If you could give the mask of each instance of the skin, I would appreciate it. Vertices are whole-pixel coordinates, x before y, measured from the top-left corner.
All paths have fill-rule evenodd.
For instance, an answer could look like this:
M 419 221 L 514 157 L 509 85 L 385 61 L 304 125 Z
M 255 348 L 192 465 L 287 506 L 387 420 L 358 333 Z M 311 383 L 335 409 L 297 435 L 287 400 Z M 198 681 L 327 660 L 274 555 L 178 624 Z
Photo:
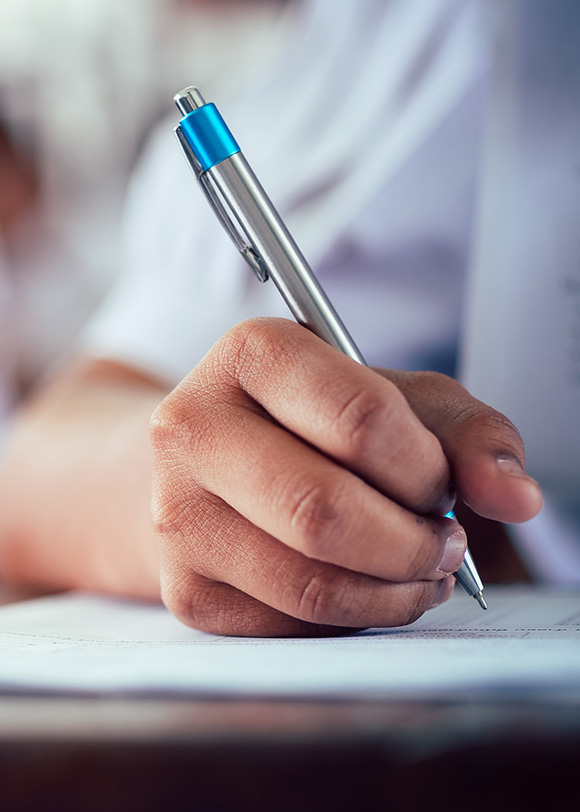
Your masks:
M 257 319 L 233 327 L 167 397 L 162 385 L 116 364 L 95 361 L 67 371 L 32 404 L 19 420 L 0 482 L 0 497 L 7 508 L 0 520 L 0 570 L 15 581 L 42 579 L 51 583 L 162 599 L 185 624 L 220 634 L 259 635 L 337 634 L 363 627 L 406 624 L 449 597 L 467 539 L 457 523 L 443 517 L 457 493 L 477 514 L 502 521 L 517 522 L 533 517 L 542 504 L 539 488 L 524 472 L 524 451 L 518 432 L 506 418 L 470 396 L 458 383 L 442 375 L 364 369 L 297 325 L 283 319 Z

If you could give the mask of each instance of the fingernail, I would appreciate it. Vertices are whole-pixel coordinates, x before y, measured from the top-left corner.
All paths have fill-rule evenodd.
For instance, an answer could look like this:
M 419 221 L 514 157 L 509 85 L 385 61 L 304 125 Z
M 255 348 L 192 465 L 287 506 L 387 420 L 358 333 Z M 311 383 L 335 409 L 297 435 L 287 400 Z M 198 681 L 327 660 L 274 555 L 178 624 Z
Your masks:
M 437 572 L 441 573 L 445 575 L 449 575 L 457 571 L 462 564 L 467 544 L 467 538 L 465 532 L 461 526 L 456 523 L 456 527 L 446 541 L 443 555 L 437 567 Z
M 448 576 L 440 581 L 433 602 L 429 608 L 433 609 L 440 605 L 448 600 L 453 592 L 455 581 L 454 577 Z
M 507 456 L 505 457 L 497 457 L 496 463 L 501 472 L 507 475 L 514 476 L 523 476 L 528 477 L 521 463 L 516 458 Z
M 501 473 L 510 476 L 516 477 L 525 483 L 529 492 L 542 493 L 539 484 L 528 474 L 520 463 L 517 458 L 505 457 L 499 457 L 496 462 Z

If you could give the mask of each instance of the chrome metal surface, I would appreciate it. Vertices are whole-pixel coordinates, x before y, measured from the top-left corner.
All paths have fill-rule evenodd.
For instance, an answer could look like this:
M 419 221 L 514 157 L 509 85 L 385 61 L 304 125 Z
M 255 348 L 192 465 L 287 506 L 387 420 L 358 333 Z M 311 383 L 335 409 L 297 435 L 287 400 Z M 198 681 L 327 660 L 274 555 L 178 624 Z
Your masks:
M 235 221 L 233 213 L 228 206 L 228 202 L 222 196 L 210 171 L 202 173 L 197 177 L 210 203 L 222 225 L 244 258 L 248 263 L 260 282 L 265 282 L 269 279 L 268 269 L 261 257 L 247 240 Z
M 454 575 L 457 581 L 467 593 L 469 595 L 475 598 L 483 609 L 487 609 L 487 605 L 484 600 L 482 594 L 484 588 L 470 553 L 469 550 L 466 550 L 463 563 L 459 570 Z
M 240 232 L 229 211 L 226 201 L 222 199 L 210 175 L 203 171 L 197 158 L 179 124 L 174 130 L 189 165 L 194 175 L 218 219 L 237 248 L 252 269 L 259 281 L 264 282 L 268 279 L 267 269 L 255 251 Z
M 206 103 L 202 95 L 195 86 L 189 86 L 174 96 L 174 101 L 181 113 L 185 116 L 197 109 L 205 105 Z
M 228 206 L 251 246 L 286 302 L 297 322 L 311 330 L 322 339 L 362 365 L 367 364 L 315 277 L 308 264 L 243 155 L 239 153 L 212 167 L 205 174 Z
M 195 154 L 191 148 L 187 139 L 180 126 L 179 125 L 174 128 L 174 132 L 180 144 L 186 158 L 198 181 L 202 172 L 202 168 Z

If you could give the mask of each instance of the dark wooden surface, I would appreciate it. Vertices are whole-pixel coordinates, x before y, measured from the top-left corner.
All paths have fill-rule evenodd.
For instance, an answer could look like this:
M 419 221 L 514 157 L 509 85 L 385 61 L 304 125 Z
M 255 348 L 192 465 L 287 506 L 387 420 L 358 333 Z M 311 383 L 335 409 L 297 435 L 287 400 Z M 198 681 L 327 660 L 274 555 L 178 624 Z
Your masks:
M 347 810 L 459 810 L 473 812 L 496 810 L 575 809 L 580 785 L 580 697 L 550 696 L 537 701 L 408 702 L 337 702 L 152 700 L 111 697 L 107 699 L 0 695 L 0 812 L 57 811 L 195 810 L 214 812 L 266 809 L 297 812 Z M 3 591 L 5 599 L 19 598 L 19 591 Z

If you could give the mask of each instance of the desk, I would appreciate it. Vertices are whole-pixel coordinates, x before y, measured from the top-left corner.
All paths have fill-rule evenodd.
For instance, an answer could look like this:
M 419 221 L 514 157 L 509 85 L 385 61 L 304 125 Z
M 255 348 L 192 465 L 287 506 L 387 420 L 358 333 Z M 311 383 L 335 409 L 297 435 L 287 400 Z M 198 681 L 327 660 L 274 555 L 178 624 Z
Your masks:
M 459 810 L 464 811 L 573 809 L 580 780 L 580 702 L 578 696 L 535 702 L 359 702 L 142 700 L 0 696 L 0 809 L 4 812 L 120 810 L 194 810 L 220 812 L 263 809 L 298 812 L 334 810 Z

